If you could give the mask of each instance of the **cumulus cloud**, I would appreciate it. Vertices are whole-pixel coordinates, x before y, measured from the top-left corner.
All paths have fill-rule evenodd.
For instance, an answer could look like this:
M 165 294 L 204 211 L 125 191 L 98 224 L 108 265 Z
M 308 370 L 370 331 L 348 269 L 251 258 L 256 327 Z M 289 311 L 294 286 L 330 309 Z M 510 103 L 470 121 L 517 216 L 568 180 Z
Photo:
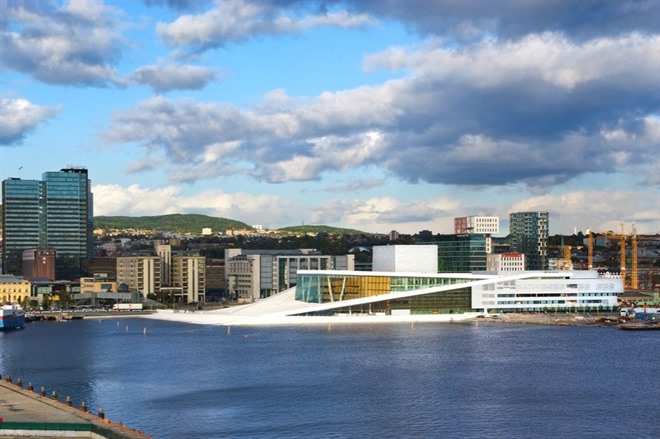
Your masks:
M 307 13 L 300 17 L 287 10 L 292 4 L 263 1 L 232 0 L 217 1 L 212 9 L 200 14 L 181 16 L 171 23 L 157 23 L 157 32 L 166 43 L 173 46 L 189 46 L 202 50 L 223 46 L 228 43 L 245 41 L 260 35 L 274 35 L 300 32 L 306 29 L 324 26 L 343 27 L 356 27 L 366 25 L 372 21 L 366 14 L 352 15 L 346 11 L 322 9 L 317 13 Z M 296 5 L 302 9 L 309 9 L 303 1 Z
M 564 231 L 576 229 L 585 232 L 588 228 L 598 233 L 613 230 L 619 231 L 622 223 L 629 233 L 634 223 L 639 234 L 655 234 L 660 233 L 660 201 L 657 192 L 646 192 L 642 193 L 614 190 L 605 187 L 603 190 L 583 191 L 574 191 L 556 195 L 548 194 L 519 201 L 509 206 L 508 212 L 539 211 L 548 211 L 550 216 L 550 235 L 559 234 Z
M 52 117 L 58 114 L 61 108 L 50 106 L 40 106 L 22 98 L 0 98 L 0 145 L 11 145 L 21 143 L 28 134 L 35 129 L 39 124 Z
M 207 6 L 211 0 L 143 0 L 146 5 L 150 7 L 153 6 L 166 6 L 173 9 L 178 11 L 198 8 Z
M 177 213 L 199 213 L 238 220 L 251 224 L 262 224 L 268 227 L 276 227 L 298 223 L 299 218 L 292 218 L 292 214 L 300 206 L 300 202 L 289 198 L 272 195 L 246 193 L 240 192 L 231 194 L 213 190 L 202 191 L 192 195 L 185 195 L 179 186 L 174 185 L 151 189 L 136 184 L 125 187 L 113 184 L 107 185 L 100 184 L 93 186 L 92 190 L 95 196 L 95 215 L 106 216 L 120 215 L 133 216 L 144 216 Z
M 210 82 L 217 78 L 213 69 L 191 65 L 180 65 L 166 64 L 164 65 L 149 65 L 138 68 L 131 77 L 134 82 L 148 86 L 157 92 L 164 92 L 172 90 L 198 90 L 203 88 Z
M 494 35 L 506 39 L 516 39 L 526 34 L 559 31 L 577 40 L 587 40 L 603 34 L 615 35 L 639 30 L 645 33 L 655 33 L 658 29 L 657 17 L 660 16 L 660 3 L 656 1 L 619 0 L 606 2 L 595 0 L 574 1 L 570 0 L 556 0 L 551 2 L 510 0 L 492 1 L 428 1 L 416 2 L 412 8 L 408 2 L 396 0 L 364 1 L 360 0 L 347 0 L 354 10 L 381 18 L 401 21 L 422 34 L 430 34 L 465 42 L 489 38 Z
M 538 193 L 586 173 L 607 173 L 640 168 L 658 162 L 658 122 L 660 78 L 660 35 L 629 34 L 575 43 L 553 32 L 512 41 L 489 41 L 461 48 L 447 47 L 434 38 L 416 48 L 402 48 L 367 57 L 365 63 L 373 67 L 407 68 L 408 76 L 378 85 L 324 93 L 312 99 L 289 97 L 284 90 L 273 90 L 260 104 L 246 110 L 227 105 L 154 97 L 115 114 L 105 139 L 115 143 L 134 142 L 177 163 L 177 172 L 190 181 L 232 173 L 248 174 L 266 181 L 275 182 L 319 180 L 326 171 L 342 172 L 365 166 L 379 166 L 406 181 L 471 186 L 525 184 Z
M 412 234 L 424 229 L 445 229 L 453 226 L 453 212 L 462 205 L 459 200 L 448 197 L 402 202 L 390 197 L 376 197 L 365 200 L 339 198 L 328 200 L 320 205 L 309 205 L 294 197 L 243 192 L 228 193 L 217 190 L 204 190 L 190 195 L 183 192 L 180 187 L 175 185 L 152 189 L 137 185 L 125 187 L 118 185 L 94 185 L 92 190 L 95 195 L 95 215 L 125 215 L 132 216 L 177 213 L 199 213 L 238 220 L 250 224 L 260 224 L 268 228 L 278 228 L 302 223 L 311 224 L 338 225 L 368 232 L 386 233 L 393 229 Z
M 120 56 L 121 37 L 118 33 L 118 10 L 95 0 L 73 1 L 60 5 L 53 2 L 9 2 L 3 6 L 3 26 L 0 26 L 0 46 L 2 50 L 0 61 L 2 68 L 27 74 L 45 83 L 82 86 L 103 86 L 120 83 L 114 67 Z

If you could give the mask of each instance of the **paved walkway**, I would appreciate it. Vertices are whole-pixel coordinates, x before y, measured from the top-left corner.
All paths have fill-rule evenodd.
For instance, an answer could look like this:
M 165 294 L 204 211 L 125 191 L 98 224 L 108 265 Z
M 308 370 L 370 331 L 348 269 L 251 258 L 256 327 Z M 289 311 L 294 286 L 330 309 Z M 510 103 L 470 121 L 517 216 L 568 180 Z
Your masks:
M 148 436 L 105 419 L 99 418 L 97 414 L 91 414 L 80 409 L 69 406 L 65 403 L 26 389 L 19 385 L 7 382 L 5 376 L 0 381 L 0 438 L 10 438 L 15 436 L 36 438 L 69 437 L 103 437 L 117 439 L 147 439 Z

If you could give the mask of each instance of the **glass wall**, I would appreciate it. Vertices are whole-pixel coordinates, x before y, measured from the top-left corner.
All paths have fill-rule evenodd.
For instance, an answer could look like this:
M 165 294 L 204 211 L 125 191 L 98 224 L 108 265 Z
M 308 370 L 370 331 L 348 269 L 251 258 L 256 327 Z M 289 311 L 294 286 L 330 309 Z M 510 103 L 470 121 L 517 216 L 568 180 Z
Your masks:
M 296 300 L 312 303 L 325 303 L 376 296 L 395 292 L 414 291 L 438 286 L 451 285 L 467 282 L 469 280 L 437 277 L 368 275 L 370 276 L 327 274 L 298 274 L 296 290 Z M 369 304 L 338 309 L 332 312 L 380 312 L 389 313 L 393 309 L 410 309 L 412 313 L 456 313 L 469 311 L 471 306 L 471 295 L 469 287 L 448 291 L 421 295 L 403 299 L 390 300 Z

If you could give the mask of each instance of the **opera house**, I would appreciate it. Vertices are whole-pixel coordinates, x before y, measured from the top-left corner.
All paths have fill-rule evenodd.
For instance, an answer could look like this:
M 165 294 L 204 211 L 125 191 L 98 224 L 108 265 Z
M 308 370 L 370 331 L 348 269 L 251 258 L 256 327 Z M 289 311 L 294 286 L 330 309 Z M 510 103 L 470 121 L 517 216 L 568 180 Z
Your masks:
M 509 271 L 470 273 L 437 273 L 437 249 L 434 245 L 374 246 L 373 260 L 374 271 L 298 270 L 296 286 L 273 296 L 248 304 L 215 311 L 190 313 L 163 311 L 153 314 L 152 318 L 204 324 L 229 325 L 320 324 L 359 322 L 459 321 L 487 313 L 568 310 L 610 310 L 617 305 L 617 296 L 623 292 L 623 283 L 620 278 L 600 277 L 596 271 Z

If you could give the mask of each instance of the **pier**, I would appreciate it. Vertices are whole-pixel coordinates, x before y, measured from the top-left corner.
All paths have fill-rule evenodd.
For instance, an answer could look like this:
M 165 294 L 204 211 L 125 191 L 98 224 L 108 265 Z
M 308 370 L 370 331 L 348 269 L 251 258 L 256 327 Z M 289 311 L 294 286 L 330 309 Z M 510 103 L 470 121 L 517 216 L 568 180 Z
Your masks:
M 58 400 L 57 394 L 53 390 L 49 395 L 43 387 L 37 391 L 33 391 L 31 383 L 26 386 L 19 379 L 14 382 L 10 376 L 0 377 L 0 437 L 7 438 L 19 437 L 34 438 L 41 438 L 64 437 L 123 439 L 150 439 L 149 436 L 106 418 L 103 409 L 99 408 L 92 414 L 82 402 L 79 408 L 74 407 L 71 400 L 68 396 L 62 401 Z

